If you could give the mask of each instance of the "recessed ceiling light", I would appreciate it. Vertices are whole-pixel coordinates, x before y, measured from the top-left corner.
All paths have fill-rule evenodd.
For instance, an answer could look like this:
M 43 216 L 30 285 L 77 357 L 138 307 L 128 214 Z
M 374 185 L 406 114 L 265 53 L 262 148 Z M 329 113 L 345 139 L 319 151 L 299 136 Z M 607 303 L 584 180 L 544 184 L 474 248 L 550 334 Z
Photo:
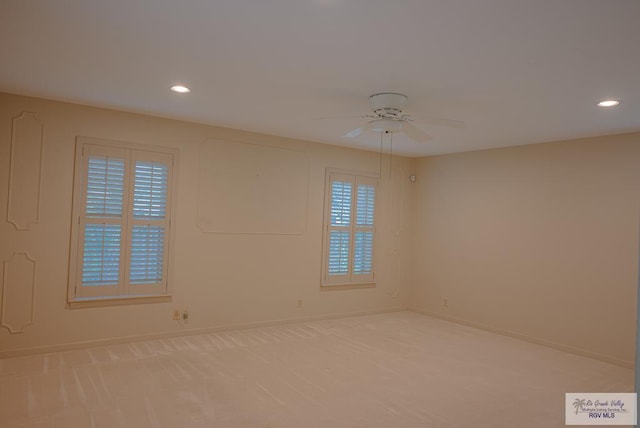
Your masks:
M 616 106 L 620 104 L 620 102 L 616 100 L 604 100 L 600 102 L 597 105 L 601 107 L 611 107 Z
M 188 87 L 180 85 L 176 85 L 171 87 L 171 90 L 175 92 L 182 93 L 189 93 L 190 91 L 190 89 Z

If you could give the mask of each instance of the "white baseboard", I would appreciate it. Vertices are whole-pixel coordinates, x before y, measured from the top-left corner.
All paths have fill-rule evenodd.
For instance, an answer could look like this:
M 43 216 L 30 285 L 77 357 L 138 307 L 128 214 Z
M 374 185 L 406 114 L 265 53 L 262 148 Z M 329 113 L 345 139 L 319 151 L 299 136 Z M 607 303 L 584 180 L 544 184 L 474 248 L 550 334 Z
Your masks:
M 313 321 L 331 319 L 335 319 L 378 314 L 402 311 L 407 311 L 406 307 L 403 306 L 353 312 L 337 313 L 313 316 L 292 318 L 237 324 L 233 324 L 211 327 L 189 329 L 185 330 L 136 335 L 59 344 L 10 350 L 0 351 L 0 359 L 32 355 L 81 349 L 99 346 L 104 346 L 127 343 L 138 341 L 170 338 L 175 337 L 210 333 L 223 331 L 238 330 Z
M 635 365 L 633 361 L 622 360 L 614 357 L 574 347 L 557 343 L 515 332 L 494 327 L 471 321 L 450 316 L 442 313 L 419 309 L 412 307 L 408 307 L 407 310 L 436 318 L 476 328 L 498 334 L 518 339 L 555 349 L 573 354 L 590 358 L 627 368 L 633 369 Z

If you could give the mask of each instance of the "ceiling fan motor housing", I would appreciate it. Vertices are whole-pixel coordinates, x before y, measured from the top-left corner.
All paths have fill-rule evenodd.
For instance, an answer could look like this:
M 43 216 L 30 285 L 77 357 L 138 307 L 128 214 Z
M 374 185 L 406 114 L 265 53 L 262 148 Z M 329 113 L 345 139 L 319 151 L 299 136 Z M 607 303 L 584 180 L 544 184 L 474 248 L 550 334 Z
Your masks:
M 369 98 L 373 111 L 380 117 L 398 118 L 402 115 L 402 110 L 407 101 L 408 97 L 402 94 L 396 93 L 379 93 L 370 96 Z

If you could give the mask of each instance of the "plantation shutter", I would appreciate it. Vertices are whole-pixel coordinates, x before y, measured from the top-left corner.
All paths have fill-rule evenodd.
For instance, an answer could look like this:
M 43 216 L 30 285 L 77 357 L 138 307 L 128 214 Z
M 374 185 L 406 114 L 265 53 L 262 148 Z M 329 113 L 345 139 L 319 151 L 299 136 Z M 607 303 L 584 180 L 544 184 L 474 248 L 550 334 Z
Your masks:
M 73 298 L 109 297 L 114 296 L 167 294 L 168 272 L 167 262 L 169 245 L 171 182 L 173 154 L 96 144 L 83 144 L 77 156 L 79 170 L 76 178 L 80 195 L 74 203 L 74 212 L 77 216 L 77 246 L 77 260 L 72 270 L 74 279 Z M 76 204 L 82 209 L 76 210 Z
M 167 223 L 166 222 L 169 172 L 168 163 L 160 161 L 135 160 L 135 175 L 133 213 L 133 222 L 131 238 L 131 247 L 129 281 L 131 285 L 152 284 L 159 284 L 163 282 L 164 276 L 164 259 Z
M 331 184 L 331 203 L 330 216 L 331 216 L 330 229 L 328 267 L 328 273 L 330 276 L 341 275 L 347 275 L 349 266 L 350 233 L 351 217 L 351 207 L 352 183 L 345 181 L 333 181 Z
M 355 199 L 356 221 L 354 227 L 354 250 L 352 274 L 352 280 L 358 282 L 373 281 L 374 222 L 376 191 L 376 186 L 374 180 L 358 177 L 356 179 L 356 195 Z
M 329 173 L 327 177 L 327 196 L 325 218 L 324 247 L 324 270 L 322 283 L 326 285 L 369 282 L 373 281 L 373 270 L 374 222 L 376 187 L 376 180 L 368 177 L 361 177 L 350 174 Z
M 128 276 L 129 294 L 146 294 L 156 292 L 166 283 L 166 257 L 168 242 L 168 210 L 170 157 L 161 154 L 141 152 L 134 152 L 132 162 L 133 182 L 132 217 L 130 223 L 129 267 Z
M 80 289 L 75 292 L 81 296 L 101 296 L 117 294 L 123 275 L 122 268 L 122 249 L 125 210 L 127 155 L 125 150 L 100 147 L 88 147 L 84 152 L 84 173 L 83 212 L 78 221 L 81 229 L 81 256 L 79 266 L 80 272 Z

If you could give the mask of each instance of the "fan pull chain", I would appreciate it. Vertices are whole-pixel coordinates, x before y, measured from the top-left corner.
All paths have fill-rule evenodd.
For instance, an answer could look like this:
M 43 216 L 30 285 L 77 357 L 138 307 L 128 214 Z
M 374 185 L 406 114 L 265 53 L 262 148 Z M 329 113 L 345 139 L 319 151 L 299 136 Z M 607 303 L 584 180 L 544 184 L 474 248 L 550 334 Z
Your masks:
M 390 149 L 389 160 L 388 183 L 388 189 L 389 207 L 389 211 L 388 215 L 390 227 L 393 236 L 393 188 L 392 173 L 393 151 L 393 133 L 390 133 Z
M 382 155 L 383 137 L 384 132 L 380 132 L 380 137 L 381 135 L 380 141 L 379 160 L 379 177 L 382 177 Z
M 392 165 L 393 157 L 392 159 L 393 153 L 393 132 L 390 132 L 390 146 L 389 165 L 389 184 L 391 187 L 392 169 Z

